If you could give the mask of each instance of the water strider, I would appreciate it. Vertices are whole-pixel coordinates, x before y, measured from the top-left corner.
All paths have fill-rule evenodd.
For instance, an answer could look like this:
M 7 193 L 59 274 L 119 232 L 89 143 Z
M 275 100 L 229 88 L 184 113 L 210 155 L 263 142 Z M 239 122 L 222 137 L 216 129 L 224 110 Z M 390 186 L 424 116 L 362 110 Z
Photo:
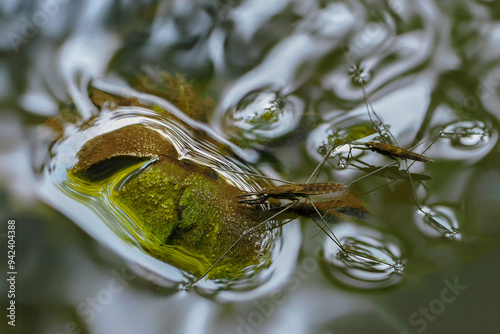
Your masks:
M 391 267 L 398 268 L 398 264 L 392 264 L 368 255 L 349 249 L 349 246 L 343 245 L 330 228 L 324 218 L 331 210 L 334 205 L 330 206 L 323 216 L 316 204 L 311 200 L 310 196 L 336 193 L 342 191 L 341 196 L 345 194 L 346 186 L 342 184 L 334 183 L 308 183 L 325 163 L 329 156 L 327 155 L 319 165 L 315 169 L 305 184 L 297 184 L 287 181 L 280 181 L 287 184 L 278 186 L 265 188 L 257 192 L 249 192 L 237 196 L 239 203 L 247 205 L 256 205 L 269 203 L 269 200 L 287 200 L 291 202 L 280 206 L 274 209 L 279 211 L 267 219 L 242 234 L 211 266 L 205 273 L 194 282 L 185 288 L 185 290 L 195 285 L 211 272 L 225 256 L 247 235 L 260 228 L 270 221 L 299 204 L 301 200 L 308 201 L 314 209 L 315 213 L 319 216 L 323 224 L 318 223 L 312 216 L 308 216 L 340 249 L 341 253 L 348 256 L 351 255 Z M 277 180 L 256 174 L 248 174 L 253 176 Z M 281 226 L 291 221 L 289 220 L 278 226 Z M 338 202 L 337 197 L 334 204 Z
M 297 200 L 308 197 L 308 196 L 325 194 L 337 192 L 342 190 L 346 187 L 342 184 L 330 183 L 317 183 L 313 184 L 288 184 L 264 189 L 258 192 L 252 192 L 237 196 L 239 199 L 239 203 L 250 204 L 261 204 L 266 202 L 270 198 L 278 199 Z
M 435 221 L 433 217 L 424 210 L 418 202 L 415 196 L 416 189 L 410 169 L 414 162 L 425 162 L 423 163 L 433 162 L 433 160 L 421 154 L 416 153 L 410 150 L 402 148 L 398 146 L 390 144 L 371 141 L 370 142 L 362 143 L 364 146 L 352 146 L 355 145 L 359 145 L 359 143 L 350 143 L 350 151 L 354 148 L 363 150 L 368 149 L 379 154 L 386 156 L 393 160 L 393 162 L 377 168 L 373 168 L 372 171 L 350 182 L 344 189 L 336 201 L 332 203 L 331 208 L 335 206 L 337 200 L 341 198 L 346 191 L 356 183 L 370 176 L 378 173 L 384 170 L 395 167 L 399 170 L 401 170 L 401 164 L 400 160 L 404 160 L 405 166 L 404 170 L 407 175 L 412 187 L 412 192 L 411 196 L 419 211 L 423 213 L 427 217 L 436 223 L 444 229 L 451 235 L 455 235 L 458 231 L 452 231 Z M 330 153 L 338 147 L 333 147 L 328 153 Z M 407 160 L 414 160 L 409 166 Z
M 405 149 L 398 146 L 393 145 L 385 143 L 371 141 L 362 144 L 366 146 L 366 148 L 372 151 L 388 157 L 394 160 L 401 159 L 408 159 L 421 162 L 433 162 L 433 160 L 421 154 L 416 153 L 410 150 Z
M 401 161 L 404 161 L 405 166 L 404 170 L 408 176 L 412 189 L 411 197 L 420 212 L 426 216 L 436 227 L 445 230 L 447 235 L 454 237 L 459 231 L 455 229 L 450 229 L 444 226 L 437 221 L 427 212 L 422 207 L 416 198 L 416 189 L 410 169 L 416 161 L 426 163 L 434 161 L 423 154 L 446 132 L 442 131 L 432 138 L 430 138 L 431 142 L 427 148 L 420 154 L 412 151 L 417 147 L 425 143 L 426 141 L 420 143 L 409 149 L 402 148 L 394 135 L 390 131 L 388 126 L 383 123 L 381 119 L 375 111 L 368 97 L 364 84 L 364 80 L 361 76 L 362 70 L 354 71 L 357 83 L 361 86 L 363 97 L 371 124 L 375 127 L 381 141 L 388 137 L 394 141 L 396 145 L 371 140 L 367 142 L 352 142 L 348 144 L 349 148 L 348 159 L 351 154 L 352 149 L 369 150 L 394 160 L 394 162 L 378 168 L 350 182 L 345 188 L 336 201 L 340 199 L 346 191 L 356 183 L 364 179 L 381 171 L 392 167 L 401 168 Z M 334 146 L 328 151 L 327 156 L 331 155 L 334 150 L 339 146 Z M 412 164 L 408 164 L 408 160 L 413 160 Z M 336 202 L 332 202 L 331 208 L 333 208 Z M 378 122 L 373 122 L 375 118 Z
M 340 145 L 335 146 L 328 150 L 323 159 L 317 166 L 305 184 L 297 184 L 285 181 L 280 181 L 288 184 L 273 187 L 269 187 L 257 192 L 251 192 L 243 194 L 237 196 L 239 203 L 249 205 L 269 204 L 271 200 L 287 200 L 291 202 L 275 208 L 278 212 L 241 235 L 212 265 L 207 272 L 186 288 L 188 288 L 196 284 L 201 280 L 248 234 L 260 228 L 273 219 L 296 206 L 302 200 L 309 202 L 321 221 L 317 222 L 314 218 L 310 217 L 313 221 L 340 249 L 339 254 L 351 255 L 398 269 L 400 265 L 389 263 L 351 249 L 348 245 L 343 245 L 330 228 L 325 219 L 330 212 L 342 206 L 337 204 L 345 197 L 349 189 L 356 183 L 383 170 L 396 169 L 405 173 L 410 182 L 412 189 L 411 197 L 420 212 L 426 216 L 433 224 L 435 228 L 445 232 L 447 236 L 455 237 L 459 230 L 442 226 L 432 215 L 425 211 L 416 198 L 416 189 L 410 168 L 417 162 L 426 163 L 434 161 L 423 154 L 446 132 L 442 131 L 435 136 L 409 149 L 402 148 L 395 137 L 390 131 L 388 126 L 383 123 L 375 111 L 366 93 L 363 82 L 360 82 L 366 106 L 371 123 L 376 129 L 381 141 L 371 140 L 366 142 L 354 141 L 348 144 L 350 148 L 348 158 L 353 149 L 369 150 L 394 160 L 393 162 L 381 167 L 369 166 L 373 167 L 371 171 L 345 185 L 336 183 L 316 183 L 320 171 L 332 154 Z M 310 196 L 332 193 L 338 193 L 328 208 L 321 213 L 316 204 L 311 200 Z M 432 141 L 422 153 L 417 153 L 412 150 L 428 141 Z M 395 144 L 383 142 L 388 136 Z M 315 180 L 310 184 L 310 180 L 316 175 Z M 264 177 L 256 174 L 250 174 L 257 177 Z M 404 161 L 404 168 L 400 167 Z M 419 179 L 425 181 L 425 177 Z M 361 160 L 360 162 L 368 165 Z
M 364 98 L 371 121 L 381 138 L 385 137 L 382 131 L 386 132 L 394 141 L 397 145 L 372 140 L 367 142 L 354 141 L 350 143 L 350 151 L 354 149 L 369 150 L 388 157 L 394 160 L 394 162 L 378 168 L 352 181 L 346 185 L 335 183 L 316 183 L 321 169 L 334 151 L 339 146 L 334 146 L 329 150 L 304 184 L 300 184 L 284 181 L 285 185 L 269 187 L 257 192 L 251 192 L 243 194 L 237 196 L 239 203 L 249 205 L 267 204 L 272 200 L 287 200 L 291 202 L 275 208 L 278 212 L 267 219 L 243 233 L 212 265 L 206 272 L 187 288 L 196 284 L 201 280 L 248 234 L 260 228 L 273 219 L 296 206 L 302 199 L 310 203 L 316 214 L 320 217 L 321 223 L 310 217 L 313 221 L 339 248 L 342 254 L 356 256 L 371 261 L 397 268 L 398 264 L 392 264 L 350 249 L 349 246 L 343 245 L 330 228 L 325 218 L 332 210 L 341 206 L 336 204 L 346 195 L 348 190 L 356 183 L 369 176 L 391 167 L 401 169 L 401 160 L 404 160 L 406 166 L 405 170 L 412 185 L 413 192 L 412 197 L 420 212 L 433 219 L 429 214 L 425 212 L 414 196 L 415 188 L 411 174 L 409 170 L 414 162 L 432 162 L 433 160 L 422 154 L 438 139 L 437 135 L 427 149 L 421 154 L 415 152 L 411 149 L 405 149 L 400 146 L 397 140 L 383 123 L 371 105 L 363 85 Z M 321 213 L 316 204 L 311 200 L 310 196 L 332 193 L 339 193 L 328 208 Z M 449 230 L 437 222 L 435 222 L 453 236 L 455 232 Z M 256 174 L 248 174 L 253 176 L 267 178 Z M 407 160 L 413 160 L 409 167 Z M 378 126 L 373 120 L 378 119 Z M 311 183 L 310 182 L 316 174 L 315 180 Z

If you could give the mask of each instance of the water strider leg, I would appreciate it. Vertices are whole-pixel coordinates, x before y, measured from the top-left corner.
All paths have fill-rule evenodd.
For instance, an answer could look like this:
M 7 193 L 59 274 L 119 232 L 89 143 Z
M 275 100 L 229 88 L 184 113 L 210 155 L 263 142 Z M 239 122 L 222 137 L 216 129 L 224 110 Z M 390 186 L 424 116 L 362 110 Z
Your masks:
M 329 212 L 334 206 L 337 202 L 346 192 L 352 185 L 362 179 L 378 172 L 390 166 L 396 164 L 394 163 L 384 166 L 380 168 L 353 181 L 348 185 L 344 189 L 339 196 L 323 215 L 319 211 L 312 201 L 308 198 L 306 198 L 311 204 L 314 208 L 317 213 L 324 224 L 324 226 L 322 226 L 311 217 L 313 221 L 334 243 L 346 254 L 350 253 L 364 258 L 368 258 L 366 256 L 349 251 L 345 249 L 340 242 L 331 229 L 328 223 L 324 219 Z M 328 159 L 330 155 L 337 146 L 333 146 L 327 153 L 321 162 L 315 169 L 312 173 L 310 177 L 308 178 L 307 183 L 311 180 L 313 176 L 317 173 L 315 181 L 312 183 L 315 183 L 319 175 L 319 171 L 324 165 Z M 369 258 L 371 260 L 376 261 L 383 264 L 392 265 L 378 260 L 377 259 Z
M 412 192 L 411 196 L 413 200 L 419 211 L 436 224 L 445 230 L 453 237 L 457 232 L 456 230 L 451 230 L 444 226 L 436 220 L 428 213 L 424 210 L 416 198 L 416 188 L 411 174 L 410 169 L 416 161 L 414 161 L 408 165 L 408 159 L 404 159 L 406 169 L 405 170 L 407 174 L 412 188 Z M 429 138 L 433 140 L 421 154 L 425 154 L 441 135 L 441 131 L 433 138 Z M 424 141 L 411 148 L 411 150 L 421 145 L 427 141 Z
M 411 196 L 413 200 L 419 211 L 436 224 L 445 230 L 453 237 L 455 236 L 458 231 L 454 230 L 451 230 L 444 226 L 435 219 L 428 213 L 424 210 L 423 209 L 416 198 L 416 188 L 414 184 L 413 179 L 409 170 L 408 164 L 406 158 L 405 160 L 406 172 L 407 172 L 410 182 L 412 189 L 412 191 Z M 410 166 L 411 167 L 412 163 Z
M 417 161 L 413 161 L 409 166 L 407 159 L 404 159 L 405 164 L 406 168 L 405 170 L 409 178 L 412 189 L 412 194 L 411 192 L 412 199 L 420 212 L 424 214 L 428 218 L 432 220 L 435 223 L 440 226 L 452 235 L 456 235 L 456 231 L 452 231 L 447 228 L 434 219 L 429 213 L 425 212 L 422 207 L 417 200 L 415 195 L 416 193 L 416 189 L 410 170 L 409 172 L 410 167 Z M 401 167 L 400 161 L 394 161 L 393 163 L 383 166 L 349 183 L 336 200 L 332 204 L 326 212 L 322 217 L 323 219 L 337 202 L 352 185 L 357 182 L 371 175 L 375 174 L 384 169 L 394 165 Z M 436 141 L 434 140 L 429 147 Z M 378 186 L 375 190 L 380 188 Z M 373 189 L 369 192 L 375 191 Z M 428 150 L 427 148 L 424 152 Z
M 352 182 L 343 190 L 341 194 L 329 208 L 325 214 L 326 215 L 321 215 L 321 214 L 314 203 L 307 196 L 306 200 L 310 202 L 313 207 L 323 223 L 323 225 L 319 223 L 312 217 L 310 217 L 313 222 L 319 227 L 321 231 L 325 233 L 340 249 L 344 254 L 357 256 L 362 258 L 392 267 L 395 267 L 395 265 L 355 252 L 349 250 L 344 247 L 334 233 L 327 222 L 323 219 L 328 213 L 334 205 L 343 195 L 351 185 L 363 178 L 375 173 L 394 164 L 395 163 L 383 167 L 356 180 Z M 313 176 L 317 173 L 316 177 L 313 183 L 315 183 L 319 175 L 319 171 L 324 165 L 328 159 L 330 155 L 337 146 L 333 146 L 327 153 L 321 162 L 314 170 L 311 175 L 308 179 L 306 183 L 309 183 Z
M 394 180 L 388 182 L 375 188 L 363 193 L 363 194 L 359 196 L 361 197 L 365 196 L 373 192 L 377 191 L 377 190 L 390 185 L 399 180 L 394 179 Z
M 435 220 L 429 213 L 425 212 L 416 199 L 416 190 L 411 174 L 409 170 L 415 162 L 414 160 L 409 166 L 405 158 L 405 165 L 412 188 L 412 198 L 417 206 L 419 211 L 449 232 L 452 236 L 455 235 L 456 231 L 451 231 Z M 364 84 L 364 81 L 360 76 L 358 81 L 359 85 L 360 83 L 363 94 L 364 101 L 367 108 L 368 115 L 370 120 L 373 125 L 374 123 L 371 114 L 378 120 L 379 124 L 383 124 L 382 120 L 375 111 L 368 97 Z M 423 154 L 430 148 L 443 132 L 440 132 L 433 141 L 421 154 Z M 390 136 L 398 146 L 400 146 L 397 140 L 393 134 L 389 131 L 387 131 Z M 380 130 L 379 126 L 376 126 L 377 132 L 381 135 L 381 139 L 383 139 L 383 134 Z M 350 62 L 344 51 L 344 55 L 347 61 Z M 351 66 L 356 67 L 352 64 L 351 62 Z M 414 147 L 421 145 L 421 143 Z
M 344 254 L 348 255 L 352 255 L 363 258 L 367 260 L 374 261 L 381 264 L 387 265 L 391 267 L 395 267 L 395 264 L 391 264 L 381 260 L 346 249 L 341 243 L 329 226 L 329 225 L 324 219 L 324 218 L 311 200 L 311 205 L 312 205 L 324 224 L 323 226 L 314 219 L 315 218 L 310 217 L 317 226 L 337 245 Z
M 324 165 L 327 161 L 333 150 L 337 148 L 339 146 L 332 146 L 334 147 L 330 148 L 323 159 L 318 165 L 307 180 L 306 183 L 308 184 L 316 173 L 317 173 L 315 180 L 314 179 L 313 184 L 316 183 L 320 173 L 320 171 Z
M 233 171 L 224 169 L 218 167 L 212 166 L 209 167 L 209 168 L 227 172 L 230 173 L 239 174 L 243 175 L 252 176 L 256 177 L 273 181 L 275 181 L 288 184 L 296 184 L 293 182 L 284 180 L 270 177 L 254 173 L 246 172 Z
M 193 283 L 185 287 L 184 290 L 187 290 L 198 283 L 200 281 L 214 268 L 215 268 L 220 261 L 248 234 L 256 230 L 282 213 L 299 203 L 299 201 L 295 199 L 292 203 L 285 205 L 283 209 L 257 225 L 246 231 L 222 254 L 211 266 L 206 272 Z
M 362 80 L 358 83 L 360 83 L 363 94 L 364 101 L 366 106 L 370 121 L 374 126 L 375 124 L 371 116 L 370 112 L 370 110 L 377 119 L 379 123 L 380 124 L 385 126 L 381 119 L 375 111 L 369 99 L 364 85 Z M 395 136 L 387 129 L 387 132 L 397 145 L 400 146 L 400 145 Z M 379 127 L 380 126 L 376 126 L 377 131 L 381 137 L 382 141 L 384 137 L 384 136 Z
M 455 235 L 457 231 L 452 231 L 447 228 L 434 219 L 429 213 L 425 212 L 421 206 L 418 202 L 416 198 L 416 188 L 414 184 L 413 179 L 409 170 L 413 164 L 417 161 L 413 161 L 409 166 L 407 159 L 404 159 L 405 163 L 406 171 L 412 188 L 412 192 L 411 196 L 419 211 L 423 213 L 427 217 L 440 226 L 453 236 Z M 367 107 L 368 114 L 371 122 L 370 110 L 382 125 L 383 124 L 380 118 L 375 111 L 368 97 L 364 86 L 362 80 L 360 83 L 362 90 L 365 103 Z M 441 132 L 437 134 L 431 143 L 421 154 L 423 155 L 437 140 L 441 136 Z M 389 131 L 387 131 L 396 144 L 400 147 L 400 145 L 394 135 Z M 416 145 L 410 149 L 410 151 L 426 142 L 425 141 Z M 377 126 L 377 130 L 382 137 L 383 138 L 379 128 Z
M 356 183 L 363 179 L 364 179 L 369 176 L 377 173 L 389 167 L 397 164 L 397 162 L 393 162 L 391 163 L 386 165 L 379 168 L 372 172 L 366 174 L 352 181 L 345 187 L 341 193 L 330 206 L 324 215 L 320 215 L 320 216 L 323 220 L 325 217 L 329 212 L 335 205 L 342 196 L 346 193 L 348 189 Z
M 295 218 L 291 219 L 289 219 L 282 223 L 280 223 L 275 226 L 273 226 L 269 228 L 265 229 L 265 231 L 269 231 L 273 230 L 277 228 L 280 228 L 289 223 L 295 220 Z

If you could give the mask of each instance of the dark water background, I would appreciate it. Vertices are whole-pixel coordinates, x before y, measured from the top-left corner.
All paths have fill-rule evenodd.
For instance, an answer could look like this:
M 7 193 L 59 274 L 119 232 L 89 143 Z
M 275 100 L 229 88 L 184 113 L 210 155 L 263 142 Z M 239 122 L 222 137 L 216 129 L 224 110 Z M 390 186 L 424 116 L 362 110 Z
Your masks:
M 9 0 L 0 2 L 0 169 L 2 277 L 6 276 L 7 219 L 16 219 L 17 304 L 16 331 L 22 333 L 312 333 L 490 333 L 497 328 L 498 311 L 500 186 L 498 137 L 500 112 L 500 8 L 496 1 L 260 1 L 21 1 Z M 203 297 L 196 293 L 159 288 L 152 279 L 131 272 L 132 265 L 81 230 L 74 222 L 80 213 L 61 215 L 39 193 L 41 169 L 47 158 L 43 135 L 37 129 L 47 116 L 55 116 L 62 105 L 73 102 L 85 119 L 91 115 L 86 92 L 95 77 L 131 85 L 162 70 L 183 73 L 197 82 L 197 88 L 217 101 L 208 123 L 215 132 L 249 151 L 257 147 L 260 161 L 270 162 L 286 179 L 304 183 L 320 159 L 317 149 L 338 128 L 368 121 L 361 88 L 352 80 L 352 66 L 362 68 L 367 90 L 374 107 L 402 146 L 409 147 L 444 128 L 477 131 L 478 135 L 439 140 L 427 154 L 437 161 L 419 170 L 432 176 L 425 191 L 419 188 L 418 199 L 460 229 L 460 238 L 451 240 L 437 236 L 421 222 L 407 184 L 390 187 L 366 198 L 373 213 L 365 220 L 348 226 L 348 232 L 355 234 L 367 227 L 392 239 L 401 249 L 406 266 L 403 279 L 387 289 L 363 288 L 339 277 L 318 257 L 317 231 L 310 222 L 302 222 L 302 245 L 294 273 L 271 292 L 236 294 L 230 302 Z M 248 94 L 253 91 L 278 93 L 288 98 L 294 108 L 279 117 L 273 127 L 239 128 L 231 111 Z M 0 287 L 2 310 L 7 304 L 7 286 L 3 277 Z M 349 177 L 330 168 L 325 174 L 330 177 Z M 2 315 L 2 333 L 14 331 Z M 362 186 L 371 189 L 369 180 Z

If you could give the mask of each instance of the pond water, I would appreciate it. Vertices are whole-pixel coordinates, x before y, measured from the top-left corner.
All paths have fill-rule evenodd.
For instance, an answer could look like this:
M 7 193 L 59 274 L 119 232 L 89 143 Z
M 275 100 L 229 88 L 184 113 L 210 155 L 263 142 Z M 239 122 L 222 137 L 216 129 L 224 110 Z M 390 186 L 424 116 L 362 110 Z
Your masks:
M 16 220 L 16 328 L 2 320 L 2 333 L 374 333 L 451 333 L 488 332 L 496 328 L 499 243 L 500 185 L 498 133 L 500 129 L 500 9 L 494 0 L 467 1 L 292 1 L 85 1 L 51 0 L 39 2 L 12 0 L 0 3 L 0 139 L 1 245 L 7 245 L 7 220 Z M 255 191 L 272 183 L 235 172 L 250 172 L 305 184 L 328 151 L 331 155 L 316 181 L 351 185 L 344 198 L 350 211 L 328 225 L 342 245 L 367 257 L 342 256 L 338 246 L 309 218 L 296 219 L 282 227 L 265 232 L 261 251 L 272 250 L 264 269 L 254 280 L 236 279 L 222 282 L 206 279 L 187 291 L 182 289 L 198 277 L 142 250 L 134 221 L 122 216 L 112 197 L 129 178 L 155 163 L 154 159 L 123 171 L 95 192 L 95 184 L 83 188 L 68 181 L 83 146 L 97 136 L 134 124 L 145 125 L 171 142 L 181 161 L 211 168 L 240 191 Z M 415 150 L 434 162 L 402 161 L 397 164 L 364 145 L 372 140 Z M 180 92 L 193 100 L 161 95 L 166 73 L 181 73 L 193 82 Z M 143 103 L 97 108 L 91 92 L 95 89 Z M 48 116 L 65 118 L 58 139 L 44 124 Z M 1 283 L 1 305 L 9 304 L 8 286 Z M 354 205 L 349 196 L 360 196 L 364 204 Z M 210 97 L 201 102 L 191 95 Z

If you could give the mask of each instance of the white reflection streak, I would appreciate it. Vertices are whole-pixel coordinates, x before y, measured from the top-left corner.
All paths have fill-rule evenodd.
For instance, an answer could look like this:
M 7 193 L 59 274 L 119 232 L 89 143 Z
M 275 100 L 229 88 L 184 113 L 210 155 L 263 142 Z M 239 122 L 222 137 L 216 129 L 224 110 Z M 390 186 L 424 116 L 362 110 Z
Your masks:
M 87 94 L 88 85 L 92 78 L 103 76 L 107 69 L 109 61 L 120 45 L 118 38 L 102 28 L 102 23 L 110 5 L 111 1 L 105 2 L 87 2 L 80 17 L 76 18 L 77 20 L 76 28 L 72 38 L 69 38 L 61 48 L 59 59 L 62 75 L 66 84 L 71 99 L 75 104 L 84 120 L 90 118 L 95 109 Z
M 211 35 L 209 39 L 209 47 L 208 49 L 209 55 L 212 60 L 214 65 L 217 72 L 221 73 L 225 70 L 225 66 L 224 43 L 226 38 L 226 33 L 220 29 L 216 29 Z
M 318 59 L 326 52 L 335 46 L 329 41 L 315 40 L 306 33 L 293 36 L 285 40 L 273 49 L 262 64 L 239 79 L 230 89 L 225 95 L 221 105 L 223 110 L 227 110 L 230 106 L 234 105 L 245 96 L 248 92 L 264 86 L 270 86 L 287 87 L 292 80 L 297 68 L 307 60 L 313 58 Z
M 246 2 L 235 9 L 232 16 L 235 23 L 238 34 L 242 36 L 248 43 L 257 30 L 267 21 L 273 16 L 281 11 L 291 0 L 276 0 L 272 1 L 264 0 L 247 0 Z
M 203 333 L 207 333 L 208 323 L 208 319 L 212 318 L 211 316 L 212 310 L 214 310 L 208 302 L 204 300 L 198 300 L 187 314 L 185 318 L 188 321 L 185 321 L 185 327 L 183 333 L 194 334 Z

